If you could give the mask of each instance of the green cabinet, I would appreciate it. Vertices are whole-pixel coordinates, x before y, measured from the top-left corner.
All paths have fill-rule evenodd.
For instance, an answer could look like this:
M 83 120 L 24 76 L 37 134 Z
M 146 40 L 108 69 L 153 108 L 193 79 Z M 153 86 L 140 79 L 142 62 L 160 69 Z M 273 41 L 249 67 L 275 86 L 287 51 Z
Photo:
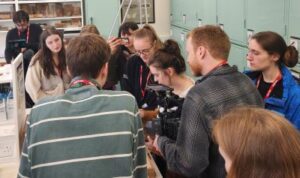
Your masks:
M 216 0 L 171 0 L 171 24 L 180 27 L 187 29 L 192 29 L 196 27 L 201 23 L 202 24 L 216 24 Z
M 184 58 L 186 62 L 186 66 L 187 70 L 186 69 L 186 74 L 192 77 L 193 77 L 192 73 L 187 62 L 186 44 L 186 35 L 187 35 L 189 31 L 176 27 L 172 26 L 171 29 L 172 33 L 171 35 L 171 39 L 175 40 L 178 44 L 181 50 L 181 53 Z
M 290 4 L 288 14 L 289 12 L 289 36 L 294 36 L 300 38 L 300 1 L 298 0 L 290 0 Z
M 108 0 L 110 1 L 104 0 L 85 0 L 86 25 L 92 23 L 97 26 L 101 34 L 102 35 L 107 38 L 110 32 L 113 25 L 114 20 L 120 5 L 120 0 Z M 119 17 L 116 24 L 112 34 L 113 36 L 117 36 L 119 25 L 120 27 L 120 15 Z
M 244 23 L 245 19 L 244 10 L 244 1 L 240 0 L 217 0 L 217 23 L 221 25 L 222 24 L 226 33 L 227 33 L 232 41 L 239 43 L 245 43 L 246 41 L 246 37 Z
M 201 12 L 204 12 L 200 10 L 201 11 L 197 10 L 204 6 L 201 6 L 202 0 L 185 0 L 184 3 L 183 7 L 184 7 L 183 15 L 186 16 L 182 19 L 186 19 L 184 21 L 184 26 L 188 29 L 192 29 L 198 26 L 198 19 L 201 19 Z
M 228 63 L 231 65 L 235 65 L 239 68 L 237 69 L 242 72 L 246 70 L 247 66 L 247 61 L 246 57 L 247 51 L 248 49 L 246 47 L 233 44 L 231 46 L 230 55 L 229 53 Z
M 246 0 L 246 5 L 247 9 L 246 16 L 247 20 L 246 27 L 248 29 L 254 30 L 254 32 L 265 31 L 274 31 L 284 36 L 286 35 L 286 31 L 285 8 L 285 3 L 288 1 L 280 0 L 263 0 L 265 1 L 257 0 Z M 297 7 L 297 13 L 299 13 L 299 6 Z
M 171 24 L 174 25 L 181 26 L 183 22 L 182 18 L 183 12 L 182 12 L 184 7 L 182 6 L 184 3 L 184 1 L 182 0 L 171 0 Z
M 294 37 L 298 38 L 298 52 L 300 49 L 300 39 L 299 41 L 300 35 L 300 13 L 299 9 L 300 5 L 300 1 L 298 0 L 290 0 L 289 13 L 289 33 L 289 37 Z M 293 69 L 296 73 L 297 71 L 298 78 L 300 78 L 300 60 L 299 58 L 298 64 Z M 300 56 L 299 57 L 300 59 Z
M 203 24 L 216 24 L 217 22 L 216 23 L 217 9 L 216 0 L 202 0 L 202 3 L 200 3 L 204 6 L 202 7 L 198 10 L 198 14 L 204 13 L 203 14 Z

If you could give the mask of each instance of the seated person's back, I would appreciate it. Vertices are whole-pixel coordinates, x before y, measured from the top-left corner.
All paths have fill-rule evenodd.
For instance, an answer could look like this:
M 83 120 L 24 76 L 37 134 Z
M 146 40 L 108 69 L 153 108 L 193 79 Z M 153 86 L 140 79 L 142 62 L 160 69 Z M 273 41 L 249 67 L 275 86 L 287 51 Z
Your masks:
M 110 56 L 110 52 L 109 47 L 102 37 L 92 34 L 78 36 L 70 41 L 67 52 L 67 65 L 73 79 L 69 88 L 64 95 L 41 100 L 32 110 L 29 119 L 29 123 L 22 154 L 19 176 L 48 178 L 53 177 L 86 177 L 147 177 L 146 166 L 146 158 L 143 132 L 140 119 L 137 114 L 137 106 L 134 97 L 126 92 L 117 92 L 100 90 L 105 81 L 107 74 L 107 62 Z

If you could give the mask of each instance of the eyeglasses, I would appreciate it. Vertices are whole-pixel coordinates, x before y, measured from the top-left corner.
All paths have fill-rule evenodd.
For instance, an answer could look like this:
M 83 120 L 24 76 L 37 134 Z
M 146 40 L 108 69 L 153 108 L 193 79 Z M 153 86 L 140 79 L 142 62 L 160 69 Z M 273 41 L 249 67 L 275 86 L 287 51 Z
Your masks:
M 137 50 L 136 53 L 139 55 L 143 55 L 141 54 L 146 55 L 148 55 L 153 47 L 153 45 L 150 46 L 152 47 L 145 49 L 141 50 Z

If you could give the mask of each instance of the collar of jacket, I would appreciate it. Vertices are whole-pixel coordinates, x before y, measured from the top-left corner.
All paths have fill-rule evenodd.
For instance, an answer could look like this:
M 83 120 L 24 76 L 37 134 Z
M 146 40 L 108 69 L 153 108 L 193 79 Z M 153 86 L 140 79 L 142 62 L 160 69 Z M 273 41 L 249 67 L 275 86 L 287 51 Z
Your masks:
M 211 71 L 207 74 L 201 77 L 201 79 L 197 80 L 196 83 L 200 83 L 207 79 L 211 77 L 220 75 L 224 75 L 237 72 L 238 71 L 236 66 L 231 66 L 227 64 L 228 65 L 221 66 L 217 68 L 216 69 Z

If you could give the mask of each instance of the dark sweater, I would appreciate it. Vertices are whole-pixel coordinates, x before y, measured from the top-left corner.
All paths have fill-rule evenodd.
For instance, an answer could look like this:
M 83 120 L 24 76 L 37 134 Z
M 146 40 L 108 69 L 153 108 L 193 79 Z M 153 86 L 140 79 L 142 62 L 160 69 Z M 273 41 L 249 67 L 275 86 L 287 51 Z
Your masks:
M 187 95 L 184 102 L 181 117 L 181 123 L 176 142 L 171 140 L 166 137 L 158 137 L 158 145 L 167 162 L 168 168 L 173 171 L 177 172 L 188 177 L 203 178 L 225 178 L 226 175 L 224 166 L 225 164 L 223 159 L 218 151 L 218 146 L 214 144 L 211 136 L 212 122 L 223 114 L 234 107 L 242 105 L 255 105 L 263 107 L 263 101 L 258 92 L 247 76 L 237 71 L 236 67 L 231 67 L 227 65 L 216 69 L 205 76 L 197 82 Z
M 25 32 L 20 33 L 20 36 L 19 36 L 17 28 L 14 28 L 9 31 L 8 32 L 6 38 L 5 58 L 7 63 L 10 63 L 12 59 L 16 57 L 20 52 L 21 49 L 19 48 L 11 48 L 8 43 L 9 41 L 14 40 L 24 39 L 27 40 L 27 30 L 23 31 Z M 39 47 L 39 39 L 42 32 L 42 27 L 41 29 L 40 25 L 34 24 L 30 24 L 29 31 L 29 37 L 27 45 L 26 43 L 26 48 L 28 49 L 32 49 L 34 52 L 35 53 L 38 51 Z
M 148 109 L 153 109 L 157 107 L 157 104 L 156 97 L 155 93 L 150 91 L 146 90 L 147 85 L 155 83 L 153 77 L 150 73 L 150 71 L 148 67 L 138 55 L 134 55 L 128 60 L 127 67 L 127 71 L 126 69 L 127 74 L 125 78 L 127 77 L 127 82 L 125 90 L 126 90 L 132 94 L 133 94 L 137 101 L 139 108 Z

